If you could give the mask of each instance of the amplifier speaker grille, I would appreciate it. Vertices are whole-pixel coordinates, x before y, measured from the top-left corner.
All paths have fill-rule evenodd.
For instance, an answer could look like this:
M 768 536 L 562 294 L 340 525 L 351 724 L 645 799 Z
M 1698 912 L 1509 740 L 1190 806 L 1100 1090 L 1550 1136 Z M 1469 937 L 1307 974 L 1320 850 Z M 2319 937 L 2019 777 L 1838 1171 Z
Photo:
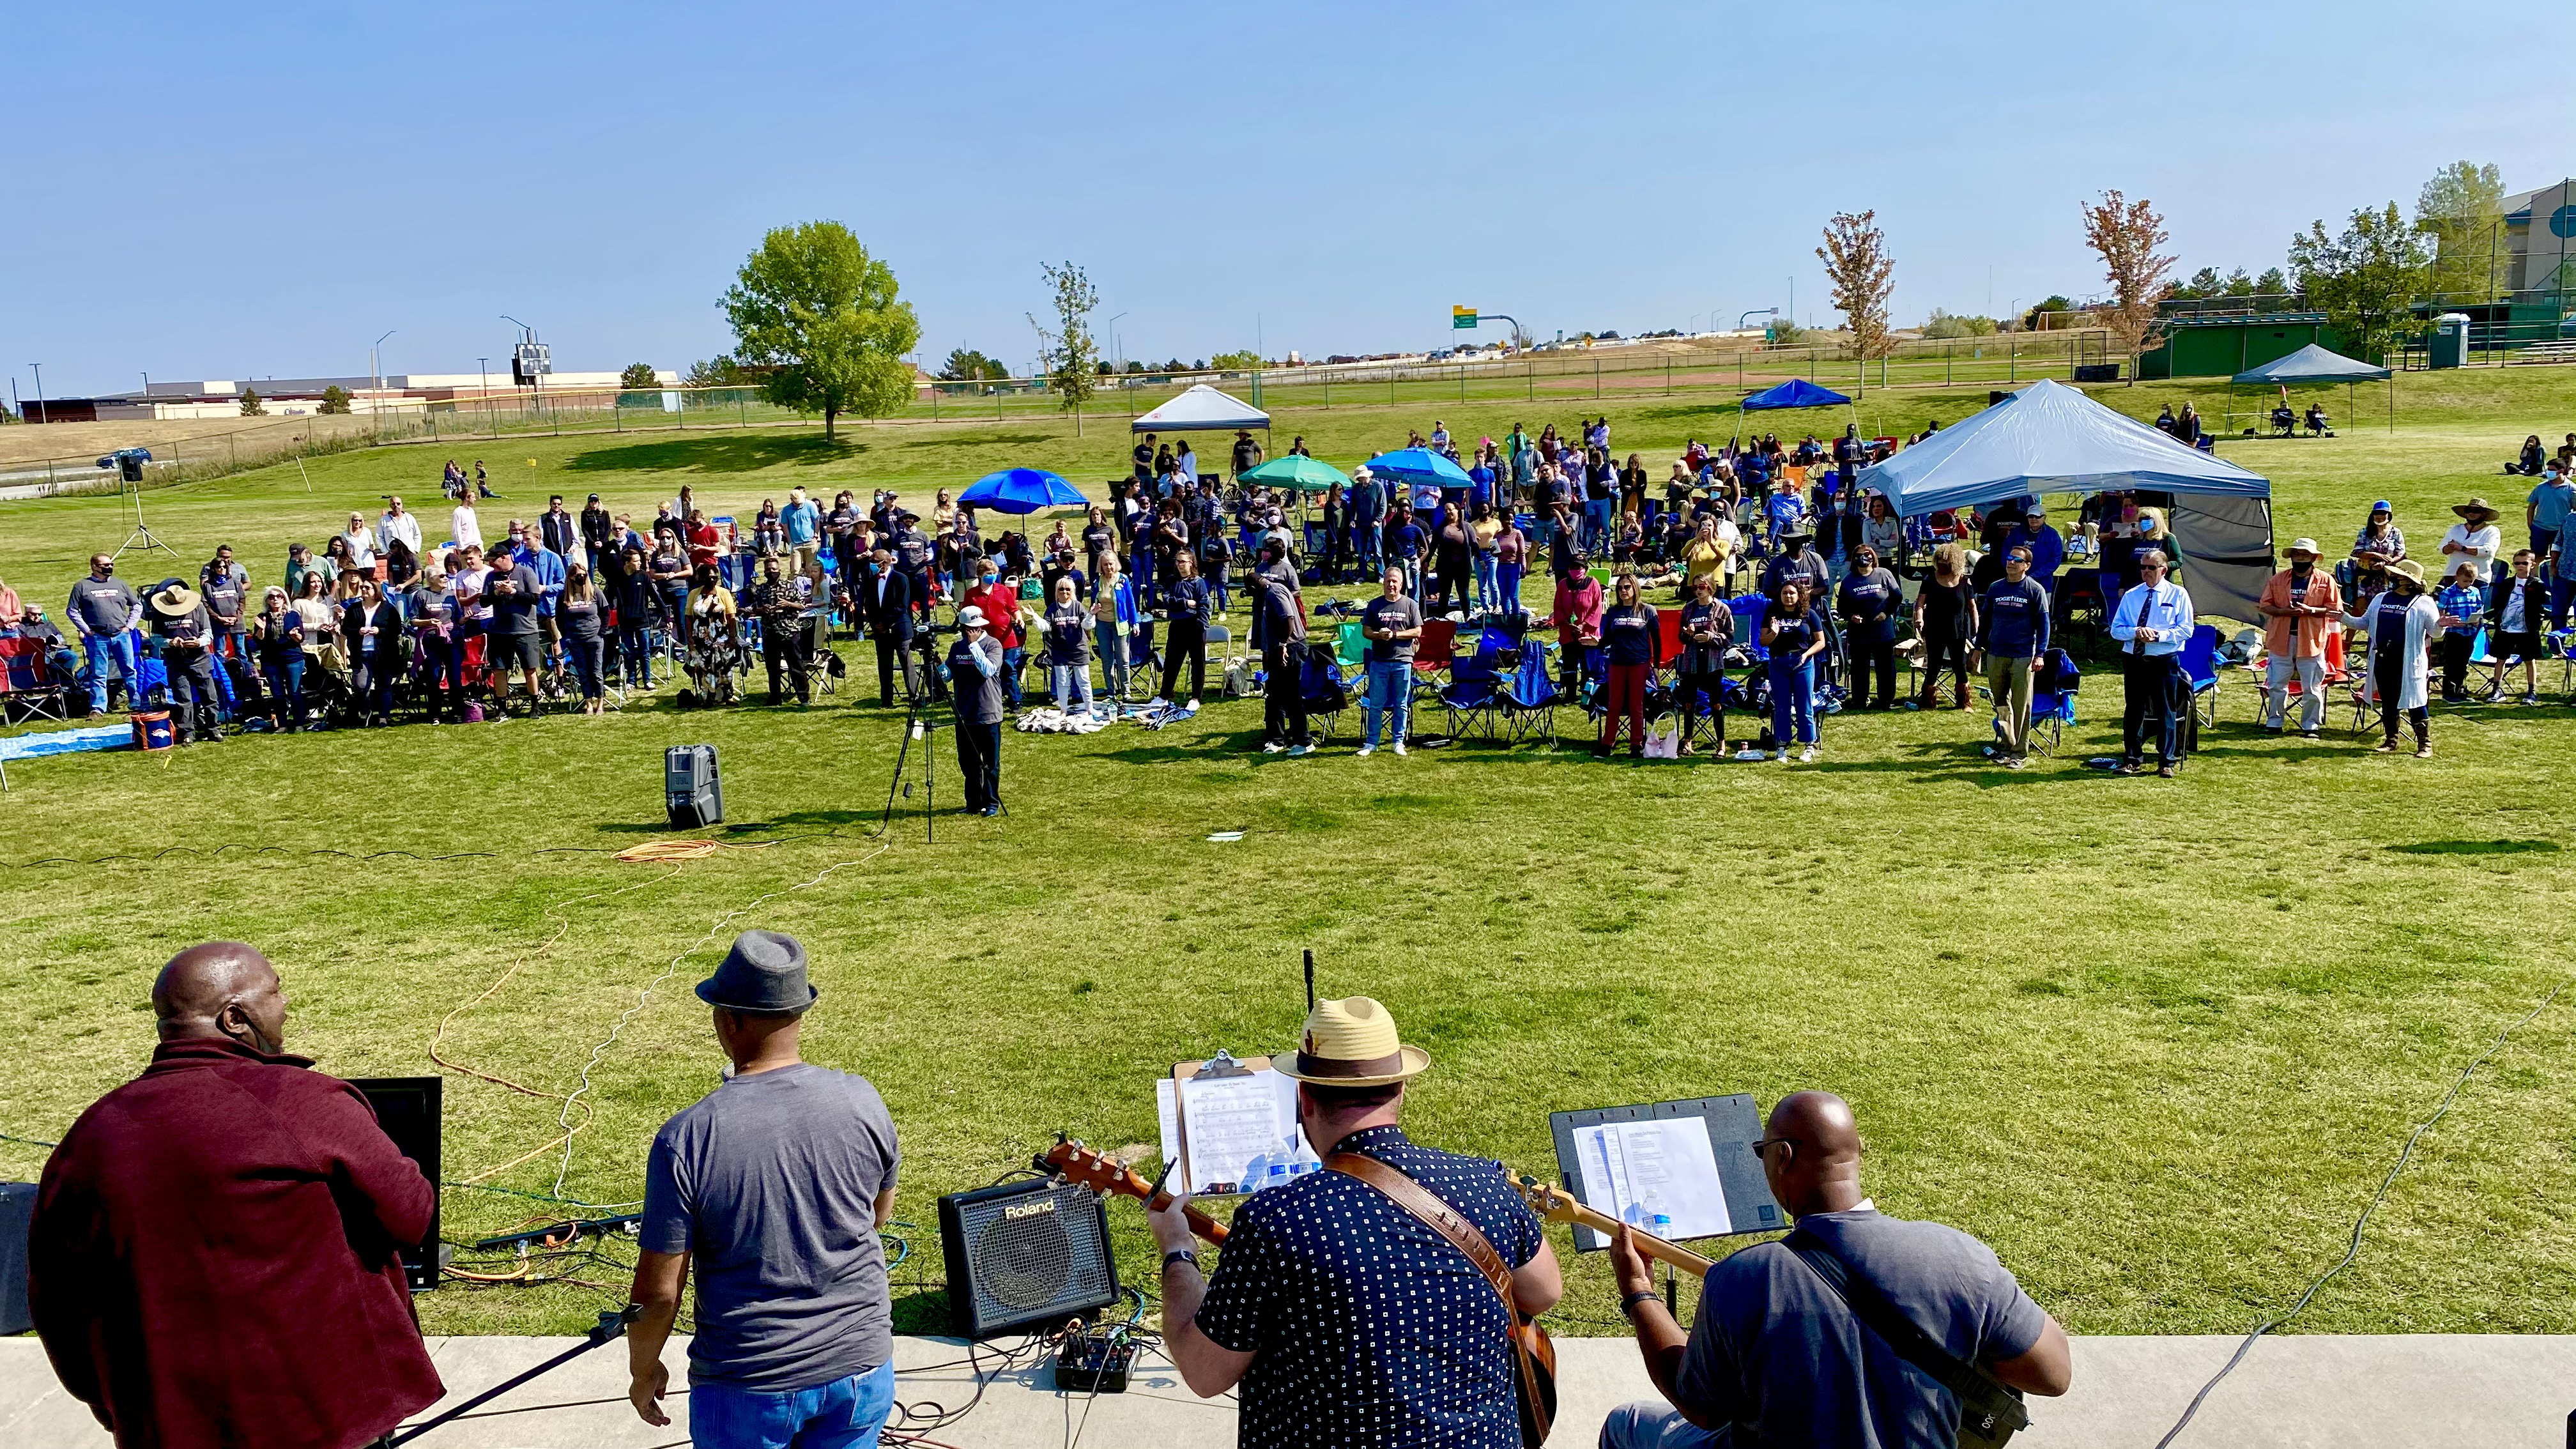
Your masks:
M 978 1340 L 1036 1325 L 1053 1325 L 1113 1304 L 1119 1297 L 1114 1261 L 1108 1247 L 1105 1204 L 1087 1188 L 1036 1180 L 943 1197 L 939 1202 L 949 1299 L 957 1333 Z

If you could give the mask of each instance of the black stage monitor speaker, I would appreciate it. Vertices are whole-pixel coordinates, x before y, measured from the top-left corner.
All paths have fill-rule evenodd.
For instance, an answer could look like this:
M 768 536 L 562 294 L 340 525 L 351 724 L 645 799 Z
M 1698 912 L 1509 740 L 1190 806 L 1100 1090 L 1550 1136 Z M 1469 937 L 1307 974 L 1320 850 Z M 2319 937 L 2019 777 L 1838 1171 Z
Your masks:
M 697 828 L 722 822 L 724 818 L 716 748 L 709 744 L 673 747 L 666 751 L 666 808 L 669 824 L 675 828 Z
M 29 1301 L 29 1255 L 31 1224 L 38 1188 L 36 1183 L 0 1183 L 0 1335 L 24 1334 L 34 1328 Z
M 371 1079 L 354 1079 L 350 1082 L 369 1100 L 383 1129 L 404 1155 L 414 1161 L 433 1184 L 440 1182 L 441 1164 L 440 1139 L 443 1079 L 436 1076 Z M 408 1286 L 415 1292 L 426 1292 L 437 1286 L 440 1270 L 438 1220 L 435 1209 L 423 1246 L 403 1253 Z
M 1118 1302 L 1120 1291 L 1107 1238 L 1105 1202 L 1088 1188 L 1038 1179 L 945 1196 L 938 1200 L 942 1248 L 955 1333 L 976 1340 L 1061 1324 Z

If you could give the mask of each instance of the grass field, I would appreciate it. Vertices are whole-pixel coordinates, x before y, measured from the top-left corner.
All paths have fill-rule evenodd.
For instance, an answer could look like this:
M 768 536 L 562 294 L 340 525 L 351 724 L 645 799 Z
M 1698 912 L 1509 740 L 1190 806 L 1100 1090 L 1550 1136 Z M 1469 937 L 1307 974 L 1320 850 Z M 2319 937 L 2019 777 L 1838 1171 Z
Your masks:
M 2179 781 L 2115 781 L 2064 763 L 2014 775 L 1984 768 L 1982 719 L 1943 712 L 1829 720 L 1819 765 L 1634 768 L 1531 747 L 1285 761 L 1252 753 L 1257 704 L 1214 704 L 1193 728 L 1005 740 L 1007 818 L 867 837 L 885 800 L 900 719 L 842 697 L 808 712 L 672 713 L 237 741 L 154 759 L 101 754 L 22 764 L 0 804 L 0 859 L 192 854 L 1 870 L 0 987 L 29 1029 L 0 1076 L 0 1133 L 48 1139 L 147 1056 L 149 976 L 178 945 L 216 935 L 261 943 L 288 971 L 294 1045 L 346 1076 L 426 1072 L 442 1020 L 450 1060 L 560 1094 L 648 984 L 660 983 L 597 1062 L 562 1191 L 595 1204 L 634 1198 L 652 1128 L 713 1084 L 718 1059 L 689 986 L 716 960 L 700 940 L 758 923 L 804 936 L 823 992 L 807 1051 L 878 1082 L 906 1136 L 904 1322 L 931 1322 L 937 1194 L 990 1181 L 1062 1129 L 1108 1145 L 1153 1140 L 1150 1080 L 1176 1060 L 1285 1045 L 1301 1017 L 1296 951 L 1315 948 L 1328 992 L 1378 994 L 1436 1060 L 1409 1112 L 1418 1136 L 1544 1171 L 1549 1110 L 1724 1092 L 1835 1088 L 1860 1111 L 1878 1203 L 1975 1231 L 2077 1332 L 2231 1332 L 2281 1308 L 2334 1259 L 2405 1134 L 2471 1059 L 2569 970 L 2555 931 L 2576 903 L 2563 849 L 2576 822 L 2576 723 L 2562 704 L 2440 712 L 2433 762 L 2256 735 L 2242 678 L 2228 680 L 2223 724 Z M 2574 1000 L 2520 1030 L 2419 1148 L 2355 1264 L 2298 1321 L 2307 1331 L 2576 1331 Z M 595 491 L 642 514 L 681 483 L 737 511 L 791 487 L 958 486 L 1005 462 L 1049 465 L 1090 486 L 1124 468 L 1117 424 L 1013 421 L 855 430 L 835 448 L 805 430 L 514 440 L 482 451 L 512 512 Z M 2520 516 L 2497 466 L 2526 433 L 2576 428 L 2576 374 L 2536 367 L 2401 379 L 2397 430 L 2225 449 L 2277 483 L 2278 534 L 2347 539 L 2372 497 L 2389 496 L 2420 549 L 2473 490 Z M 319 542 L 346 513 L 396 489 L 431 510 L 442 451 L 402 446 L 290 467 L 149 494 L 152 525 L 196 562 L 229 541 L 271 582 L 290 537 Z M 1345 466 L 1439 416 L 1467 437 L 1607 410 L 1619 450 L 1661 460 L 1734 427 L 1731 393 L 1283 413 L 1276 431 Z M 673 868 L 613 863 L 607 853 L 659 836 L 658 751 L 702 739 L 722 748 L 733 841 L 777 843 Z M 0 503 L 0 577 L 54 608 L 85 553 L 124 536 L 111 502 Z M 563 1103 L 450 1076 L 446 1177 L 473 1178 L 549 1144 Z M 570 1287 L 442 1290 L 422 1302 L 431 1331 L 568 1331 L 603 1300 Z M 1863 425 L 1906 433 L 1984 403 L 1968 389 L 1872 393 Z M 451 1239 L 502 1230 L 544 1204 L 461 1187 L 444 1198 Z M 1585 1259 L 1563 1317 L 1571 1332 L 1613 1327 L 1607 1272 Z M 2116 733 L 2117 687 L 2097 678 L 2074 734 L 2093 749 Z M 560 1148 L 482 1178 L 487 1185 L 551 1193 Z M 1125 1268 L 1151 1285 L 1140 1218 L 1118 1206 Z M 2141 415 L 2184 390 L 2142 386 L 2098 395 Z M 32 1176 L 42 1152 L 0 1141 L 0 1175 Z M 621 1271 L 599 1262 L 571 1274 L 619 1290 Z

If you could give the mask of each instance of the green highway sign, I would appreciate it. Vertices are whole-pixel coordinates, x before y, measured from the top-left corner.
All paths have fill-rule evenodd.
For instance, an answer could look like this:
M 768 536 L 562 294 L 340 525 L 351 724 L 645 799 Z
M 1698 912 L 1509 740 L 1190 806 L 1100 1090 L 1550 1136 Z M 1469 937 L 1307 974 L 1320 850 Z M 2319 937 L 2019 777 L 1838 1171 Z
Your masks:
M 1475 329 L 1478 324 L 1478 314 L 1476 309 L 1469 307 L 1453 306 L 1452 311 L 1453 329 Z

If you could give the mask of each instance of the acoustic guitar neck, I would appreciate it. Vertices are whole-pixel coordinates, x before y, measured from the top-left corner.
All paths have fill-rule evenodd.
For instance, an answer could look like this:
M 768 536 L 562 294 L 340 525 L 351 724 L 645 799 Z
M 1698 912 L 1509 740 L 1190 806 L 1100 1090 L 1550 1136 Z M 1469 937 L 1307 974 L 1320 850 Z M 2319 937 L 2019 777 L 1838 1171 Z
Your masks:
M 1525 1200 L 1544 1220 L 1587 1227 L 1606 1238 L 1614 1235 L 1626 1224 L 1584 1204 L 1562 1190 L 1525 1174 L 1517 1180 Z M 1631 1228 L 1640 1254 L 1694 1276 L 1705 1277 L 1715 1261 L 1657 1236 Z

